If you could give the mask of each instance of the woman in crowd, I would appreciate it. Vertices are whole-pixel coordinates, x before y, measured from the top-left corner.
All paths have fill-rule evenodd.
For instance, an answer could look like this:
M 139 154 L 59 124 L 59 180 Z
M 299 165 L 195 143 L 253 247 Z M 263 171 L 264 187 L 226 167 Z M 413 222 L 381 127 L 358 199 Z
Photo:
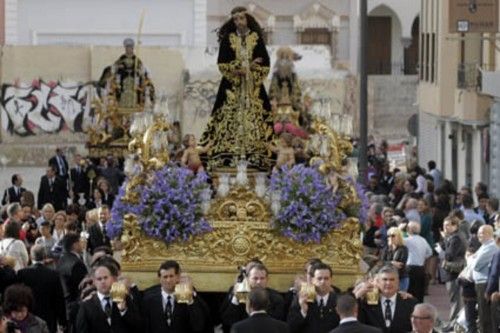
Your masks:
M 22 333 L 49 333 L 49 330 L 45 321 L 31 313 L 32 306 L 34 301 L 32 293 L 30 288 L 21 284 L 14 284 L 6 289 L 4 297 L 4 310 L 7 317 L 13 322 L 14 322 L 18 329 Z
M 11 257 L 15 260 L 15 264 L 13 268 L 16 272 L 20 269 L 24 268 L 28 265 L 29 259 L 28 253 L 24 242 L 19 239 L 20 231 L 20 227 L 18 223 L 14 222 L 10 222 L 5 224 L 4 225 L 4 238 L 0 242 L 0 255 Z
M 92 197 L 87 204 L 87 209 L 89 209 L 100 208 L 104 203 L 104 199 L 103 199 L 105 194 L 104 193 L 101 188 L 95 188 L 93 191 L 93 195 Z
M 55 210 L 52 204 L 48 203 L 43 206 L 41 211 L 41 215 L 36 221 L 37 225 L 40 226 L 42 222 L 46 221 L 50 223 L 51 224 L 53 223 L 54 213 L 55 215 Z
M 409 279 L 406 267 L 406 263 L 408 259 L 408 248 L 404 244 L 403 238 L 401 230 L 397 227 L 391 227 L 388 231 L 387 235 L 388 237 L 388 245 L 386 250 L 381 260 L 386 264 L 391 264 L 397 268 L 398 270 L 400 281 L 400 291 L 407 291 L 409 284 Z
M 109 183 L 106 179 L 101 179 L 98 183 L 98 187 L 102 192 L 102 204 L 104 204 L 111 208 L 113 204 L 115 196 L 114 195 L 111 191 Z
M 54 216 L 53 220 L 54 222 L 53 228 L 52 235 L 56 243 L 60 241 L 64 236 L 66 233 L 64 229 L 64 226 L 67 220 L 66 213 L 63 211 L 58 211 Z

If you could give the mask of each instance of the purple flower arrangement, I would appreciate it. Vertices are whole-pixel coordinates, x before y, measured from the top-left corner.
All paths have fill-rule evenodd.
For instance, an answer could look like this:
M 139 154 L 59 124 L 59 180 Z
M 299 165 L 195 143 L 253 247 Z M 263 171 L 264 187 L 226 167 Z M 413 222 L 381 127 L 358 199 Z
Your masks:
M 352 181 L 355 183 L 356 194 L 357 193 L 360 204 L 358 210 L 358 216 L 359 221 L 361 224 L 365 224 L 368 218 L 368 214 L 370 207 L 370 203 L 368 197 L 367 197 L 365 188 L 361 183 Z
M 284 236 L 303 243 L 312 242 L 319 243 L 322 237 L 329 233 L 334 229 L 338 228 L 346 216 L 338 207 L 342 197 L 336 193 L 333 193 L 331 186 L 327 184 L 325 177 L 314 167 L 308 167 L 299 164 L 292 167 L 293 168 L 284 167 L 278 172 L 273 172 L 271 177 L 270 190 L 274 193 L 279 193 L 280 197 L 280 207 L 272 223 L 274 228 L 281 232 Z
M 160 170 L 153 172 L 146 185 L 136 187 L 135 191 L 140 192 L 140 199 L 136 205 L 122 200 L 125 194 L 124 184 L 121 189 L 112 209 L 110 226 L 107 231 L 109 237 L 113 238 L 121 234 L 123 226 L 123 217 L 128 213 L 135 214 L 142 229 L 148 236 L 170 243 L 180 240 L 185 241 L 192 236 L 211 231 L 211 224 L 205 219 L 202 209 L 203 196 L 210 190 L 206 173 L 202 172 L 195 175 L 189 169 L 169 164 Z

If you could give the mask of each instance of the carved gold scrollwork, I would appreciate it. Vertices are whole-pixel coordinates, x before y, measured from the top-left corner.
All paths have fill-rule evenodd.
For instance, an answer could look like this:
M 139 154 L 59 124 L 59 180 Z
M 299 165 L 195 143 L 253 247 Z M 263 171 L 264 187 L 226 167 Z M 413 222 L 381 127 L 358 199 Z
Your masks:
M 315 132 L 328 140 L 329 156 L 316 157 L 311 160 L 311 164 L 313 164 L 317 161 L 322 161 L 318 169 L 325 175 L 332 171 L 339 173 L 342 173 L 343 161 L 352 154 L 352 144 L 345 138 L 331 129 L 330 127 L 321 121 L 315 120 L 313 123 L 312 127 Z
M 357 219 L 351 218 L 344 221 L 342 227 L 326 236 L 320 244 L 312 243 L 298 243 L 286 238 L 272 230 L 269 222 L 218 221 L 212 222 L 213 231 L 203 235 L 195 237 L 186 242 L 177 242 L 167 245 L 160 241 L 156 241 L 145 236 L 140 229 L 135 216 L 127 214 L 124 224 L 126 231 L 121 238 L 124 248 L 122 260 L 126 270 L 141 270 L 146 266 L 157 267 L 165 257 L 173 257 L 180 261 L 187 270 L 195 268 L 207 267 L 207 273 L 216 270 L 234 266 L 256 256 L 265 262 L 270 270 L 285 272 L 294 271 L 300 271 L 304 262 L 310 258 L 315 257 L 321 258 L 332 265 L 335 271 L 352 272 L 357 273 L 362 248 L 358 230 L 359 226 Z
M 212 203 L 208 218 L 215 221 L 267 221 L 271 219 L 269 205 L 260 198 L 252 191 L 244 187 L 234 187 L 226 197 L 217 199 Z

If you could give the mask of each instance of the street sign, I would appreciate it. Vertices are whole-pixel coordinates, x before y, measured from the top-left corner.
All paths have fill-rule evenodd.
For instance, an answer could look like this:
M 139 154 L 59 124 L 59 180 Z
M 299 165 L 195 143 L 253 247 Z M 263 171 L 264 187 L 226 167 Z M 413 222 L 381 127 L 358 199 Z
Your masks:
M 486 33 L 488 32 L 495 33 L 499 31 L 498 27 L 499 15 L 499 0 L 449 0 L 449 33 Z

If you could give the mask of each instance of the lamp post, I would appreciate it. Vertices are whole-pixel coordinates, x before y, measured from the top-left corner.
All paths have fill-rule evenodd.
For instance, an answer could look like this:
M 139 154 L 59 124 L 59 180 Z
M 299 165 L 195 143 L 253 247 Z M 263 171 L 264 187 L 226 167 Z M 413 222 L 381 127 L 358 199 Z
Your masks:
M 367 23 L 368 19 L 367 14 L 367 0 L 359 0 L 359 29 L 360 33 L 359 44 L 359 62 L 358 66 L 359 70 L 360 89 L 359 106 L 359 128 L 360 132 L 359 143 L 359 180 L 364 184 L 366 180 L 366 171 L 368 166 L 367 155 L 368 127 L 367 102 L 368 104 L 367 75 L 366 47 L 367 43 Z

